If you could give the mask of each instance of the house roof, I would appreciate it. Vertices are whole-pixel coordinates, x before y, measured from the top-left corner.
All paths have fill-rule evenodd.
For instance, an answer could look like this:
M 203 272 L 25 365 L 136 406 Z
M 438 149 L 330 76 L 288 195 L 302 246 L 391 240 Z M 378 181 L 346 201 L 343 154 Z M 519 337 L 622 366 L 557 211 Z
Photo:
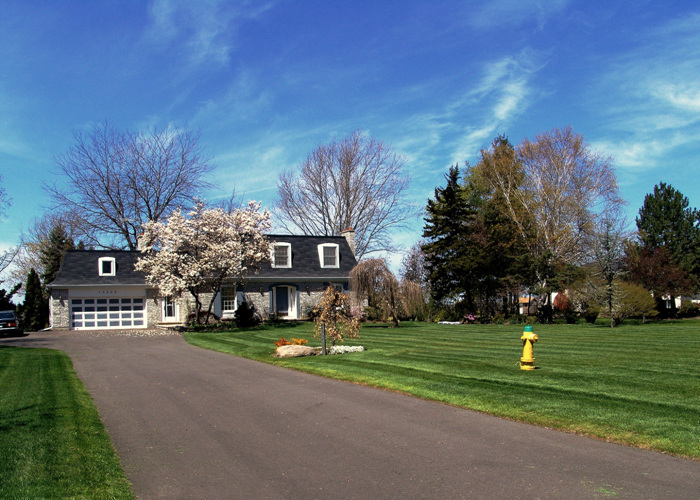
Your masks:
M 271 263 L 264 264 L 258 275 L 248 276 L 251 281 L 262 278 L 285 278 L 289 279 L 296 278 L 347 278 L 357 262 L 344 236 L 310 236 L 288 235 L 269 235 L 270 242 L 279 243 L 289 243 L 291 247 L 292 259 L 292 268 L 273 268 Z M 339 268 L 321 268 L 318 250 L 318 244 L 331 243 L 339 245 Z
M 135 270 L 134 265 L 141 252 L 133 251 L 72 250 L 68 250 L 65 255 L 55 280 L 51 283 L 51 287 L 90 285 L 112 286 L 119 285 L 145 285 L 145 275 Z M 110 257 L 115 259 L 116 271 L 114 276 L 100 276 L 98 268 L 99 259 L 103 257 Z
M 271 242 L 290 243 L 292 258 L 292 268 L 273 268 L 271 263 L 265 263 L 258 274 L 251 274 L 245 278 L 250 281 L 290 280 L 303 280 L 307 279 L 320 280 L 347 279 L 351 270 L 357 262 L 345 238 L 341 236 L 335 237 L 284 235 L 268 235 Z M 53 287 L 82 286 L 102 286 L 145 285 L 145 273 L 136 271 L 134 267 L 141 252 L 135 251 L 69 250 L 65 256 L 55 280 L 49 285 Z M 321 268 L 317 245 L 325 243 L 337 244 L 339 252 L 339 268 Z M 114 276 L 99 276 L 98 265 L 100 257 L 111 257 L 115 259 L 116 271 Z

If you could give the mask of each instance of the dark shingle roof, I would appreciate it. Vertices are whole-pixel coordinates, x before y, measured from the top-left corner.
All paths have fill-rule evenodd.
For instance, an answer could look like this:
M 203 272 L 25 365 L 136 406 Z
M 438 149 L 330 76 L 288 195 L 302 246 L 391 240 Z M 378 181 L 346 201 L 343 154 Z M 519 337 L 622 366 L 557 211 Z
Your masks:
M 122 285 L 145 285 L 145 277 L 143 273 L 135 271 L 134 266 L 140 253 L 135 251 L 110 251 L 88 250 L 69 250 L 65 255 L 58 273 L 51 286 L 55 287 L 71 285 L 101 285 L 105 286 Z M 115 276 L 99 276 L 98 263 L 101 257 L 111 257 L 115 259 L 116 267 Z
M 345 238 L 341 236 L 333 237 L 286 235 L 269 235 L 270 242 L 287 243 L 291 244 L 292 260 L 292 268 L 272 268 L 272 264 L 265 264 L 257 276 L 261 278 L 327 278 L 348 277 L 350 272 L 357 262 Z M 323 243 L 333 243 L 339 245 L 339 268 L 321 268 L 317 246 Z M 249 277 L 254 279 L 255 275 Z
M 341 236 L 333 237 L 286 235 L 268 235 L 270 241 L 290 243 L 292 254 L 292 268 L 272 268 L 271 263 L 264 263 L 259 273 L 249 275 L 247 279 L 330 279 L 347 278 L 357 262 L 345 238 Z M 141 253 L 137 251 L 70 250 L 66 253 L 59 271 L 51 287 L 85 285 L 99 285 L 103 286 L 126 285 L 145 285 L 145 277 L 143 273 L 135 271 L 134 266 Z M 339 245 L 339 268 L 321 268 L 317 246 L 323 243 L 334 243 Z M 99 276 L 98 263 L 100 257 L 114 257 L 116 266 L 116 276 Z

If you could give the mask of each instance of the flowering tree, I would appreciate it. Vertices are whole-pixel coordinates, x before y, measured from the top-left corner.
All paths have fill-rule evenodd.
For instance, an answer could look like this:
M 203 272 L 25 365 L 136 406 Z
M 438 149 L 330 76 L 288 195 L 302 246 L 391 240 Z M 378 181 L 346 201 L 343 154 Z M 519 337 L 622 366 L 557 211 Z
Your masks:
M 322 325 L 325 325 L 325 330 L 326 334 L 331 340 L 334 346 L 337 341 L 342 342 L 346 338 L 359 338 L 360 325 L 358 319 L 352 315 L 349 298 L 347 294 L 338 291 L 334 287 L 330 286 L 325 290 L 320 303 L 317 309 L 318 313 L 314 329 L 317 338 L 321 338 Z
M 247 275 L 257 270 L 261 263 L 269 259 L 269 243 L 264 233 L 270 228 L 270 214 L 266 210 L 260 211 L 260 204 L 251 202 L 245 207 L 228 211 L 218 208 L 206 208 L 200 200 L 186 218 L 179 209 L 163 222 L 151 221 L 144 228 L 142 256 L 138 260 L 136 269 L 144 272 L 148 283 L 159 288 L 164 297 L 189 292 L 195 301 L 197 323 L 202 311 L 202 294 L 211 293 L 206 312 L 206 323 L 209 318 L 216 295 L 220 292 L 223 283 L 228 280 L 244 280 Z

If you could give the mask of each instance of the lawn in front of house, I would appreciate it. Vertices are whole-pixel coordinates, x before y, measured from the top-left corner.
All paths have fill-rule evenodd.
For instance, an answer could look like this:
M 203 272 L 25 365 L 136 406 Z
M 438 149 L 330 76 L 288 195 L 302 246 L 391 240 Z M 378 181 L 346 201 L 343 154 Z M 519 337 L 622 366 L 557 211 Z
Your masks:
M 0 498 L 90 498 L 133 499 L 134 495 L 91 398 L 78 378 L 67 355 L 61 351 L 0 346 Z
M 522 325 L 444 325 L 421 323 L 402 323 L 398 329 L 376 324 L 364 324 L 360 337 L 347 345 L 364 345 L 366 352 L 334 356 L 285 359 L 273 358 L 274 342 L 281 337 L 307 338 L 311 346 L 320 345 L 313 335 L 313 325 L 309 323 L 257 327 L 249 330 L 186 334 L 187 341 L 195 345 L 311 373 L 391 390 L 516 420 L 692 458 L 700 458 L 700 320 L 643 324 L 624 324 L 613 329 L 599 325 L 533 325 L 539 339 L 534 348 L 536 371 L 520 371 Z

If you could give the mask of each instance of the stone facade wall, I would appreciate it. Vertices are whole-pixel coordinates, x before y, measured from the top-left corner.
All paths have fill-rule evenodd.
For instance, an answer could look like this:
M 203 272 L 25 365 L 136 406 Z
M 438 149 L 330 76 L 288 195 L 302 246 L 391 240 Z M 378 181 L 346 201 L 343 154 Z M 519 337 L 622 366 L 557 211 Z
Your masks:
M 50 323 L 52 328 L 57 329 L 68 329 L 70 326 L 70 313 L 69 308 L 70 302 L 67 289 L 52 289 L 50 300 L 51 301 L 50 308 L 51 314 Z
M 310 310 L 318 305 L 325 290 L 329 283 L 309 282 L 298 282 L 296 283 L 284 283 L 284 285 L 295 286 L 298 291 L 297 295 L 298 299 L 297 310 L 299 319 L 306 319 Z M 271 313 L 270 308 L 270 290 L 271 286 L 267 285 L 260 286 L 256 284 L 244 286 L 244 293 L 246 301 L 253 304 L 264 320 L 269 318 Z
M 155 327 L 161 320 L 162 315 L 160 298 L 156 289 L 146 289 L 146 321 L 147 327 Z

